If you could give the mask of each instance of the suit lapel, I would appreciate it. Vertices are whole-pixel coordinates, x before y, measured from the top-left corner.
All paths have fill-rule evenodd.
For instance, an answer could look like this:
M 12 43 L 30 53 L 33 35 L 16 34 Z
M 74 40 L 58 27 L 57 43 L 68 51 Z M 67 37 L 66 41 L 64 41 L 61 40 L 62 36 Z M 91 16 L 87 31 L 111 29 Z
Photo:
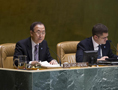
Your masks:
M 107 45 L 103 45 L 101 46 L 102 48 L 102 56 L 105 56 L 106 46 Z
M 42 56 L 43 44 L 41 43 L 39 43 L 39 60 L 42 60 Z
M 29 60 L 32 61 L 32 46 L 31 41 L 31 37 L 30 37 L 27 43 L 27 51 L 29 56 Z

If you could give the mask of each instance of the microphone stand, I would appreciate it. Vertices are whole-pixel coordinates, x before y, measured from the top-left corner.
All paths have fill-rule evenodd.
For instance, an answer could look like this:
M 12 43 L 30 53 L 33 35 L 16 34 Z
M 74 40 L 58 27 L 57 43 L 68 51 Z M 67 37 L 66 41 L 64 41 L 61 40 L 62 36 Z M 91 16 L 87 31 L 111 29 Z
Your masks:
M 117 52 L 118 52 L 118 51 L 114 44 L 113 44 L 111 40 L 108 40 L 113 46 Z
M 61 60 L 59 56 L 52 50 L 49 48 L 48 49 L 50 50 L 58 57 L 60 66 L 61 66 Z

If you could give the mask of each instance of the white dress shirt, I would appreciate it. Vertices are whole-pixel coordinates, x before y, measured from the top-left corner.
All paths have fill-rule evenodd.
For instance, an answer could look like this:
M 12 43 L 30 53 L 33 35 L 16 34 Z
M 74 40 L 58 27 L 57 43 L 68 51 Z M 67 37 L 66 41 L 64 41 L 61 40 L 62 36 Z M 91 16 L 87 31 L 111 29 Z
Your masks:
M 98 45 L 99 47 L 99 44 L 95 42 L 95 41 L 92 36 L 92 39 L 94 50 L 98 50 L 99 49 Z M 102 58 L 102 49 L 100 49 L 100 52 Z
M 34 55 L 35 45 L 37 45 L 38 45 L 38 54 L 39 56 L 39 44 L 40 43 L 36 44 L 32 39 L 31 37 L 32 50 L 32 61 L 29 62 L 30 65 L 33 60 L 34 62 Z

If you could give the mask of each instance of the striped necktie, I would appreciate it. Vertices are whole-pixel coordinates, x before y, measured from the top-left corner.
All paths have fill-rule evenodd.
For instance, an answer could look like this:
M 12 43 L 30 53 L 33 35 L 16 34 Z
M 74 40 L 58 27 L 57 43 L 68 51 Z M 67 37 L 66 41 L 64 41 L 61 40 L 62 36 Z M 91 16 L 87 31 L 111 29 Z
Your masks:
M 35 45 L 34 56 L 34 61 L 38 61 L 38 45 Z
M 99 45 L 98 48 L 98 55 L 97 59 L 100 59 L 101 57 L 101 45 Z

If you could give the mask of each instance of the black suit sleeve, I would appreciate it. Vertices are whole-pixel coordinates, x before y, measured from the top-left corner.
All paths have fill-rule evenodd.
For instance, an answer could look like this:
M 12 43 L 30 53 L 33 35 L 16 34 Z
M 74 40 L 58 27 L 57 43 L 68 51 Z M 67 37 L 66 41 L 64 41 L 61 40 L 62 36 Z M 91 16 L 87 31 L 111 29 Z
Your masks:
M 23 49 L 22 45 L 18 42 L 17 44 L 16 42 L 16 46 L 14 55 L 14 59 L 19 57 L 17 56 L 19 55 L 24 55 Z
M 52 59 L 53 61 L 53 59 L 50 54 L 47 42 L 45 39 L 43 42 L 39 44 L 39 59 L 42 61 L 46 61 L 50 62 Z
M 76 56 L 76 62 L 83 62 L 84 51 L 86 51 L 95 50 L 93 48 L 92 37 L 88 37 L 90 38 L 87 38 L 78 43 L 77 47 Z
M 111 49 L 110 44 L 109 42 L 106 42 L 106 46 L 108 47 L 108 50 L 107 48 L 108 52 L 107 56 L 110 58 L 113 58 L 118 56 L 114 54 L 113 54 Z
M 54 59 L 52 58 L 50 53 L 49 50 L 47 42 L 46 43 L 46 60 L 49 62 L 52 60 Z
M 16 57 L 17 59 L 19 55 L 24 55 L 23 50 L 23 49 L 20 43 L 18 43 L 20 42 L 16 43 L 16 48 L 15 49 L 13 61 Z M 18 61 L 16 61 L 14 62 L 17 67 L 18 65 Z
M 77 47 L 76 58 L 76 62 L 82 62 L 83 60 L 83 53 L 85 49 L 84 45 L 82 43 L 78 43 Z

